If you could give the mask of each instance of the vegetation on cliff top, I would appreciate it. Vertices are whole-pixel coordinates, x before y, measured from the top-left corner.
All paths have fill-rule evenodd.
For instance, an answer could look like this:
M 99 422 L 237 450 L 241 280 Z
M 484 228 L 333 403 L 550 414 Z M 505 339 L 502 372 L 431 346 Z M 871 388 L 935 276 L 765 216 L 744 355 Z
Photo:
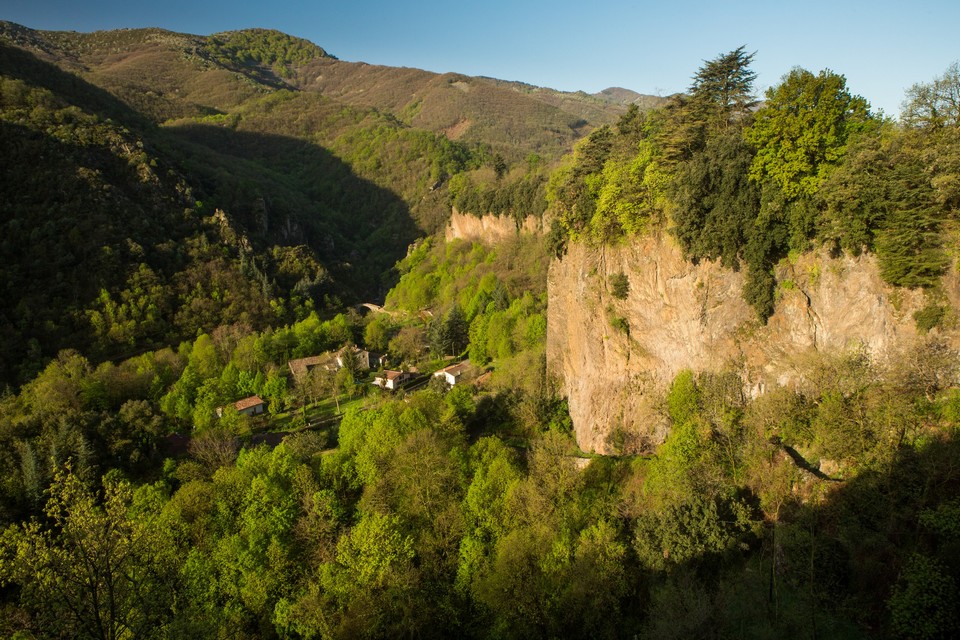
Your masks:
M 553 174 L 548 194 L 557 219 L 554 243 L 560 252 L 566 239 L 599 244 L 666 226 L 690 260 L 715 259 L 732 268 L 747 268 L 746 298 L 764 319 L 773 311 L 776 263 L 791 253 L 822 245 L 856 254 L 866 250 L 877 254 L 884 280 L 898 287 L 935 287 L 946 267 L 945 239 L 952 231 L 957 215 L 957 190 L 960 138 L 953 96 L 957 89 L 956 65 L 931 84 L 918 84 L 910 90 L 900 126 L 871 113 L 865 100 L 848 92 L 844 77 L 826 69 L 818 74 L 795 68 L 766 93 L 765 101 L 757 107 L 752 94 L 751 55 L 742 47 L 706 63 L 695 76 L 688 95 L 673 97 L 667 106 L 644 115 L 631 109 L 616 126 L 599 128 L 579 144 L 563 169 Z

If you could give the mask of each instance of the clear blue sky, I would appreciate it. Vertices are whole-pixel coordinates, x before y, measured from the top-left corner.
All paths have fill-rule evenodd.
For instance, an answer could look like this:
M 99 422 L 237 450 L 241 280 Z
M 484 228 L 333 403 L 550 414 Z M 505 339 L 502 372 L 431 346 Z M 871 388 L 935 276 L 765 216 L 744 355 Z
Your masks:
M 201 35 L 248 27 L 274 28 L 312 41 L 344 60 L 495 77 L 559 89 L 593 92 L 616 85 L 644 93 L 665 95 L 684 90 L 702 62 L 743 45 L 757 53 L 753 67 L 758 73 L 758 95 L 796 65 L 816 72 L 826 67 L 846 76 L 849 88 L 889 115 L 897 116 L 906 88 L 917 82 L 929 82 L 960 57 L 960 0 L 876 0 L 872 3 L 841 0 L 708 2 L 693 0 L 670 0 L 623 2 L 551 0 L 465 2 L 461 0 L 390 1 L 380 0 L 350 0 L 302 2 L 223 0 L 2 0 L 0 18 L 38 29 L 89 31 L 112 28 L 153 26 Z

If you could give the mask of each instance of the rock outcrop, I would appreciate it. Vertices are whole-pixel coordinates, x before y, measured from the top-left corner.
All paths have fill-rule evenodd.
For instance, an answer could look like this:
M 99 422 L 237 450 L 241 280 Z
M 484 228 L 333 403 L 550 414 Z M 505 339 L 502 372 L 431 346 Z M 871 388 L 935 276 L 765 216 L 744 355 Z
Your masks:
M 521 231 L 533 233 L 542 232 L 542 219 L 532 216 L 526 217 L 520 226 L 513 218 L 488 214 L 483 216 L 476 216 L 460 212 L 454 208 L 445 233 L 445 238 L 448 242 L 454 239 L 461 239 L 471 241 L 476 241 L 493 244 L 515 236 Z
M 547 350 L 550 370 L 561 379 L 581 449 L 603 453 L 652 450 L 667 434 L 668 426 L 662 406 L 665 390 L 679 370 L 735 370 L 741 375 L 746 393 L 757 396 L 772 385 L 789 385 L 798 381 L 798 365 L 809 353 L 863 348 L 879 359 L 891 352 L 891 348 L 918 335 L 912 314 L 926 304 L 924 292 L 896 290 L 882 282 L 874 256 L 832 258 L 824 252 L 804 255 L 780 268 L 777 309 L 765 325 L 741 297 L 744 275 L 711 262 L 688 263 L 670 237 L 649 237 L 624 246 L 595 249 L 571 245 L 566 255 L 551 265 L 548 283 L 549 307 Z M 945 277 L 945 291 L 955 309 L 960 298 L 956 272 Z M 611 275 L 624 273 L 630 288 L 623 299 L 613 296 Z

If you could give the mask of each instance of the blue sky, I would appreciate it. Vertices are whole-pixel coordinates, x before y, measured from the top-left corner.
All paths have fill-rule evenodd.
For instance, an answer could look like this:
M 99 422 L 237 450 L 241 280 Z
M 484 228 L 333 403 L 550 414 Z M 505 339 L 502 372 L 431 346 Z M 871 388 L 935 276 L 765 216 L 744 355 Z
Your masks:
M 274 28 L 313 41 L 341 59 L 496 77 L 559 89 L 593 92 L 616 85 L 644 93 L 666 95 L 688 88 L 691 77 L 703 62 L 742 45 L 757 52 L 753 67 L 758 74 L 758 95 L 796 65 L 816 72 L 827 67 L 846 76 L 849 88 L 889 115 L 897 116 L 906 88 L 917 82 L 929 82 L 960 57 L 960 42 L 955 34 L 960 22 L 960 3 L 956 0 L 878 0 L 871 3 L 843 0 L 782 3 L 776 0 L 728 2 L 674 0 L 622 2 L 550 0 L 465 2 L 457 0 L 411 2 L 374 0 L 279 2 L 203 0 L 2 0 L 0 18 L 38 29 L 90 31 L 111 28 L 155 26 L 199 35 L 249 27 Z

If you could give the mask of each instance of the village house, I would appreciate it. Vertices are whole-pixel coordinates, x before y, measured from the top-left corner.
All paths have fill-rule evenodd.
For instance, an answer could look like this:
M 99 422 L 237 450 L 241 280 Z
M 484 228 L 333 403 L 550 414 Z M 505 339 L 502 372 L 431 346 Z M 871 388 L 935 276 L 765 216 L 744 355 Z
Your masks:
M 299 383 L 308 375 L 310 371 L 317 367 L 321 367 L 327 370 L 336 371 L 338 367 L 337 359 L 330 353 L 292 360 L 288 362 L 288 366 L 295 381 Z
M 373 384 L 387 390 L 396 390 L 405 382 L 409 380 L 414 375 L 410 372 L 404 371 L 400 371 L 384 370 L 381 375 L 375 378 Z
M 355 371 L 365 371 L 381 367 L 385 359 L 383 356 L 353 346 L 344 348 L 335 353 L 329 353 L 291 360 L 287 363 L 295 383 L 301 383 L 311 371 L 319 366 L 328 371 L 335 372 L 344 367 L 347 359 L 345 354 L 352 352 Z
M 443 368 L 433 373 L 434 377 L 440 377 L 444 379 L 448 385 L 453 386 L 460 380 L 464 373 L 470 366 L 470 360 L 463 360 L 465 361 Z
M 239 414 L 252 416 L 262 414 L 266 408 L 265 402 L 259 396 L 255 395 L 250 397 L 236 401 L 233 405 Z M 222 417 L 225 407 L 218 407 L 216 411 L 218 417 Z
M 337 366 L 341 368 L 345 365 L 347 350 L 352 350 L 356 371 L 367 371 L 382 366 L 384 359 L 381 355 L 367 351 L 355 346 L 351 347 L 343 347 L 337 354 L 336 358 Z

